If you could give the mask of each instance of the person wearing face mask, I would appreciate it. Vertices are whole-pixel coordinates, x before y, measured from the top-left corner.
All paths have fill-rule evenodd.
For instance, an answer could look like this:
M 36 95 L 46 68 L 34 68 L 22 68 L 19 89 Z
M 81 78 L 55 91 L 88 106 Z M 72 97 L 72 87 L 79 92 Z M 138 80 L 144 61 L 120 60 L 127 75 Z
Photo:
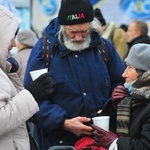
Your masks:
M 32 117 L 39 109 L 37 102 L 39 102 L 48 97 L 52 92 L 52 81 L 50 75 L 47 73 L 42 75 L 34 81 L 32 81 L 28 87 L 24 88 L 19 77 L 17 73 L 18 65 L 16 59 L 8 59 L 8 54 L 11 50 L 14 45 L 15 47 L 15 34 L 21 22 L 20 18 L 16 17 L 14 14 L 4 7 L 0 5 L 0 62 L 0 123 L 0 150 L 30 150 L 30 145 L 28 133 L 26 125 L 26 121 L 32 118 Z
M 114 132 L 110 131 L 108 132 L 95 125 L 92 125 L 93 129 L 94 129 L 93 136 L 96 145 L 98 145 L 110 150 L 149 150 L 150 148 L 150 111 L 150 62 L 149 64 L 150 56 L 150 44 L 145 44 L 139 43 L 141 44 L 135 44 L 131 49 L 125 61 L 127 66 L 122 76 L 126 79 L 124 86 L 117 86 L 114 90 L 112 94 L 112 105 L 116 112 L 116 124 L 110 124 L 110 127 L 115 126 Z

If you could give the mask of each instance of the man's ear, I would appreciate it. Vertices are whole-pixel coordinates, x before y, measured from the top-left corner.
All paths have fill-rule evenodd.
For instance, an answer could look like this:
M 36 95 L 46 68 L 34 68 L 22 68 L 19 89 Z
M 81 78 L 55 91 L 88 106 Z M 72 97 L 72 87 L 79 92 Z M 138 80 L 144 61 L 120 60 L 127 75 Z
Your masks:
M 140 30 L 137 30 L 136 33 L 137 33 L 137 37 L 141 36 L 142 34 Z

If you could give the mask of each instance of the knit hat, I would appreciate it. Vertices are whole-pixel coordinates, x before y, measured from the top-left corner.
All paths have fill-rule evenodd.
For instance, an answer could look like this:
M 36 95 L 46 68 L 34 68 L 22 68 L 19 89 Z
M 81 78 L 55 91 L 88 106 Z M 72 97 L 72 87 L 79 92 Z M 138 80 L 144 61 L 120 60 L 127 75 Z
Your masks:
M 33 47 L 34 46 L 38 39 L 35 33 L 31 30 L 23 30 L 19 32 L 17 36 L 18 43 L 19 41 L 20 43 L 25 45 L 29 47 Z
M 132 46 L 126 59 L 125 58 L 125 62 L 129 64 L 135 68 L 141 70 L 145 71 L 150 70 L 150 62 L 149 64 L 150 58 L 150 44 L 146 44 L 138 43 L 140 44 L 136 44 Z
M 90 1 L 91 0 L 62 0 L 61 2 L 61 6 L 59 11 L 58 18 L 60 25 L 71 25 L 84 23 L 93 21 L 94 17 L 94 12 L 93 7 Z
M 96 8 L 95 11 L 95 16 L 99 21 L 101 23 L 101 27 L 102 26 L 106 25 L 106 23 L 105 19 L 104 19 L 102 14 L 99 8 Z
M 88 148 L 86 149 L 96 150 L 100 150 L 100 148 L 99 147 L 95 145 L 94 140 L 90 137 L 84 137 L 82 138 L 75 143 L 75 149 L 78 150 L 85 149 Z

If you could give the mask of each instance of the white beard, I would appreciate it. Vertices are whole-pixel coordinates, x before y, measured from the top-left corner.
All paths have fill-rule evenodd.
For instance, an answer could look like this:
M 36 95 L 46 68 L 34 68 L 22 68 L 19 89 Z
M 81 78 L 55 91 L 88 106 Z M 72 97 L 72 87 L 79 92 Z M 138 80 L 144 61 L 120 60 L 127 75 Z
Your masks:
M 73 38 L 74 39 L 70 38 L 67 34 L 66 36 L 66 33 L 63 34 L 64 44 L 67 48 L 68 49 L 72 51 L 80 51 L 85 49 L 89 47 L 91 41 L 90 32 L 87 36 L 87 37 L 81 39 L 83 40 L 79 42 L 75 40 L 77 39 Z

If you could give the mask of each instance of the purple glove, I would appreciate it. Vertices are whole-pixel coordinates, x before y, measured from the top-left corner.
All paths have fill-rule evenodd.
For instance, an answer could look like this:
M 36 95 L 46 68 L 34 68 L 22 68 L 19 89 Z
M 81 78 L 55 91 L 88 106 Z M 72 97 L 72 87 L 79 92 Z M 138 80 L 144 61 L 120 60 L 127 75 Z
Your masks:
M 93 125 L 90 126 L 95 130 L 97 130 L 93 132 L 93 137 L 95 144 L 101 147 L 108 149 L 114 140 L 118 138 L 118 136 L 114 133 L 110 131 L 108 132 L 105 130 L 104 130 L 101 128 L 93 124 Z
M 124 86 L 120 85 L 118 86 L 113 90 L 112 95 L 112 102 L 115 109 L 116 107 L 116 106 L 119 100 L 123 99 L 125 97 L 129 96 L 129 94 L 127 90 Z

